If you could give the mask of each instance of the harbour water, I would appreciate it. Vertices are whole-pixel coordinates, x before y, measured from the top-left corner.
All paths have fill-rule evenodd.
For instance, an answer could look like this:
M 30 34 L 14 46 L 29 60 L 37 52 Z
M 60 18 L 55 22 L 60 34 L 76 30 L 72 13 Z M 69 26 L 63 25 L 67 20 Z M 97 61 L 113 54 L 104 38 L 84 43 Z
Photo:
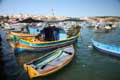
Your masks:
M 81 30 L 81 33 L 79 39 L 78 37 L 78 42 L 74 44 L 76 53 L 74 58 L 72 62 L 71 63 L 55 73 L 45 77 L 38 77 L 31 80 L 120 80 L 120 75 L 119 77 L 120 71 L 120 58 L 105 54 L 101 53 L 93 48 L 92 49 L 91 38 L 93 38 L 98 41 L 101 42 L 108 44 L 120 46 L 120 28 L 118 28 L 107 33 L 94 33 L 92 29 L 90 28 L 83 27 Z M 2 41 L 2 58 L 1 58 L 3 63 L 2 68 L 3 71 L 1 73 L 5 76 L 3 76 L 4 78 L 2 79 L 11 80 L 29 80 L 29 78 L 27 74 L 28 73 L 23 70 L 23 63 L 27 62 L 38 57 L 39 57 L 45 53 L 43 52 L 24 52 L 18 55 L 15 55 L 5 39 L 5 35 L 6 35 L 4 31 L 0 30 L 0 34 L 1 34 L 3 40 Z

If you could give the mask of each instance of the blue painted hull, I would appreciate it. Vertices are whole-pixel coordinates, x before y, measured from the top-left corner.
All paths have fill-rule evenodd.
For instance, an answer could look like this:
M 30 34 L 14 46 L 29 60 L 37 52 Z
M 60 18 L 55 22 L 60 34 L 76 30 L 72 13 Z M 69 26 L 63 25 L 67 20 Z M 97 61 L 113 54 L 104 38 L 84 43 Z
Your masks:
M 76 41 L 77 38 L 72 38 L 74 39 L 61 41 L 59 42 L 47 43 L 36 44 L 32 44 L 28 42 L 22 41 L 24 40 L 19 40 L 20 43 L 26 45 L 26 46 L 37 47 L 41 47 L 54 46 L 60 44 L 58 45 L 63 44 L 70 43 Z
M 105 53 L 116 56 L 120 57 L 120 54 L 115 53 L 108 51 L 101 49 L 93 45 L 97 50 L 103 53 Z
M 116 56 L 120 57 L 120 47 L 114 46 L 113 45 L 109 45 L 97 42 L 97 41 L 92 40 L 93 46 L 99 51 L 103 53 L 105 53 Z
M 42 48 L 47 48 L 53 46 L 51 47 L 56 47 L 60 45 L 70 44 L 71 42 L 71 44 L 76 41 L 79 36 L 79 32 L 78 34 L 70 38 L 65 39 L 63 40 L 49 41 L 41 43 L 42 42 L 36 43 L 32 42 L 34 41 L 29 41 L 16 37 L 12 39 L 20 43 L 21 44 L 26 45 L 24 46 L 28 46 L 32 48 L 39 48 L 37 47 Z
M 38 52 L 43 51 L 51 51 L 57 49 L 55 48 L 43 49 L 35 50 L 37 49 L 31 49 L 19 48 L 14 48 L 14 53 L 18 55 L 19 54 L 26 51 L 34 51 Z
M 47 47 L 43 48 L 35 48 L 37 47 L 33 48 L 34 47 L 30 48 L 23 48 L 15 47 L 14 50 L 15 53 L 20 53 L 26 51 L 44 51 L 48 50 L 49 51 L 59 48 L 73 44 L 75 41 L 62 45 L 50 47 L 45 48 Z

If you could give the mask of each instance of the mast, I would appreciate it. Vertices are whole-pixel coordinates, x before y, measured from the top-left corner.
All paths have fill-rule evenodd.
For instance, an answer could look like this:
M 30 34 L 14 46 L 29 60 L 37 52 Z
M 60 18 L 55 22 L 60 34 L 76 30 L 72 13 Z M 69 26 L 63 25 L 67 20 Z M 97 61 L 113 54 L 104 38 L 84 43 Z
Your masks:
M 54 18 L 54 9 L 52 7 L 52 15 Z

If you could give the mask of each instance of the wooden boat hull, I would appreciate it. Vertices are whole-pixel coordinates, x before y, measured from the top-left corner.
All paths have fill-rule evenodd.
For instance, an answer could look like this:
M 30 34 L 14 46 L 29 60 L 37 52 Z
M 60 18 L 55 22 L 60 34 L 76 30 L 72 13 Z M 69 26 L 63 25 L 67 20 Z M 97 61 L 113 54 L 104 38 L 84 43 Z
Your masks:
M 16 53 L 27 50 L 28 51 L 41 51 L 54 49 L 66 46 L 72 44 L 77 41 L 78 36 L 79 38 L 80 33 L 80 29 L 77 29 L 73 31 L 72 32 L 69 36 L 69 38 L 67 38 L 67 33 L 64 39 L 64 36 L 62 36 L 62 39 L 60 40 L 50 41 L 46 41 L 42 39 L 36 39 L 36 37 L 31 37 L 33 38 L 29 37 L 20 37 L 12 35 L 9 37 L 11 37 L 10 40 L 11 41 L 13 46 L 12 47 L 14 48 L 15 52 L 18 52 Z M 63 35 L 63 33 L 60 33 L 60 36 L 62 34 Z
M 105 53 L 116 56 L 120 57 L 120 47 L 109 45 L 97 42 L 93 40 L 92 39 L 93 46 L 99 51 L 103 53 Z
M 43 51 L 48 50 L 49 51 L 59 48 L 66 46 L 67 46 L 74 43 L 75 41 L 71 42 L 70 42 L 66 44 L 59 44 L 55 46 L 51 46 L 39 47 L 35 47 L 27 46 L 23 44 L 19 43 L 9 42 L 10 45 L 13 49 L 14 47 L 14 52 L 17 53 L 25 51 Z
M 61 61 L 62 59 L 61 57 L 60 59 L 60 56 L 56 58 L 49 62 L 47 63 L 49 63 L 48 66 L 47 64 L 48 68 L 40 71 L 30 65 L 34 65 L 34 61 L 35 62 L 41 59 L 43 57 L 41 57 L 30 62 L 26 64 L 24 64 L 24 68 L 27 72 L 30 78 L 32 78 L 40 76 L 46 76 L 55 72 L 59 70 L 65 66 L 69 63 L 70 63 L 74 56 L 74 52 L 75 54 L 73 46 L 68 46 L 70 47 L 65 47 L 61 49 L 64 50 L 66 49 L 66 51 L 71 52 L 71 55 L 67 54 L 66 54 L 68 58 L 65 59 L 65 58 L 64 59 L 65 60 Z M 61 62 L 60 63 L 58 62 L 59 63 L 55 65 L 51 64 L 51 63 L 55 63 L 53 62 L 58 60 L 60 60 Z M 58 49 L 52 52 L 47 54 L 47 55 L 50 54 L 54 53 L 56 51 L 60 49 Z M 49 67 L 49 65 L 53 66 L 51 67 Z M 66 48 L 69 48 L 68 51 Z M 63 55 L 64 55 L 64 53 L 62 54 Z M 65 56 L 62 56 L 64 57 L 65 57 Z M 37 63 L 36 65 L 38 65 Z
M 9 42 L 10 46 L 13 48 L 15 53 L 17 53 L 25 51 L 40 51 L 49 50 L 56 49 L 54 48 L 36 48 L 28 46 L 18 43 Z
M 80 32 L 75 35 L 75 36 L 72 36 L 72 37 L 63 40 L 56 40 L 56 41 L 44 41 L 44 40 L 31 39 L 30 37 L 29 39 L 25 38 L 25 39 L 17 38 L 18 42 L 27 46 L 31 46 L 31 47 L 49 47 L 49 46 L 58 46 L 58 45 L 67 44 L 67 43 L 72 43 L 72 42 L 76 41 L 79 36 Z M 30 39 L 30 40 L 29 39 Z

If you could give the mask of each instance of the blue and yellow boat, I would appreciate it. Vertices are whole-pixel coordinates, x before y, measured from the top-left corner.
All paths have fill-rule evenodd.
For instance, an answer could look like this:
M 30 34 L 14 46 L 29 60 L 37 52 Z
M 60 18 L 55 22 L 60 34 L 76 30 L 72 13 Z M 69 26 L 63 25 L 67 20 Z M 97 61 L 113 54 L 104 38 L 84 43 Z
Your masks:
M 38 35 L 34 37 L 30 37 L 31 33 L 30 35 L 21 33 L 22 34 L 11 33 L 14 35 L 10 35 L 10 39 L 11 43 L 10 41 L 11 46 L 15 49 L 16 52 L 27 50 L 34 51 L 40 51 L 45 50 L 54 49 L 65 46 L 72 44 L 76 41 L 80 34 L 80 27 L 78 26 L 71 27 L 73 28 L 68 31 L 67 32 L 63 29 L 59 27 L 59 28 L 54 27 L 56 26 L 49 26 L 49 24 L 47 28 L 46 26 L 42 31 L 40 29 L 39 33 L 40 31 L 39 35 Z M 18 37 L 20 36 L 27 36 L 25 37 Z
M 35 51 L 39 51 L 51 49 L 54 49 L 65 46 L 72 44 L 76 41 L 80 34 L 80 33 L 79 29 L 78 31 L 75 32 L 77 33 L 73 33 L 75 34 L 71 36 L 69 35 L 62 34 L 60 40 L 51 41 L 47 41 L 42 39 L 33 38 L 29 37 L 25 37 L 21 38 L 15 36 L 11 38 L 12 42 L 10 43 L 12 46 L 17 52 L 25 50 Z M 69 36 L 71 37 L 66 37 Z

